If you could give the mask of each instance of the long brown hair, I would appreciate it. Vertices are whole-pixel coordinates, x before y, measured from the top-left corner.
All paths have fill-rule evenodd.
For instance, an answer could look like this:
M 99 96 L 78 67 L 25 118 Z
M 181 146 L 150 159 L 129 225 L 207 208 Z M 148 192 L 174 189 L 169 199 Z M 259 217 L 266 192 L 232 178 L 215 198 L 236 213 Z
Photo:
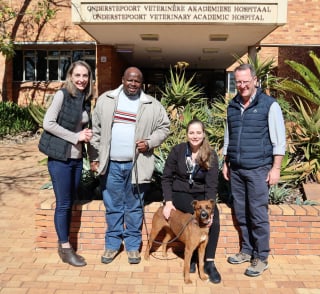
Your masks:
M 93 87 L 92 72 L 90 67 L 86 62 L 82 60 L 78 60 L 78 61 L 73 62 L 68 69 L 66 76 L 66 81 L 64 86 L 67 90 L 72 96 L 76 96 L 77 90 L 76 86 L 74 84 L 71 79 L 72 74 L 76 66 L 81 66 L 85 67 L 88 71 L 89 78 L 88 80 L 88 84 L 84 91 L 86 100 L 91 98 L 93 94 Z
M 205 136 L 201 145 L 196 159 L 199 166 L 207 170 L 209 169 L 211 165 L 211 161 L 212 149 L 210 145 L 206 135 Z M 192 124 L 200 124 L 203 132 L 204 132 L 205 135 L 205 126 L 203 122 L 198 119 L 194 118 L 196 119 L 192 119 L 188 124 L 186 130 L 188 134 L 189 129 Z

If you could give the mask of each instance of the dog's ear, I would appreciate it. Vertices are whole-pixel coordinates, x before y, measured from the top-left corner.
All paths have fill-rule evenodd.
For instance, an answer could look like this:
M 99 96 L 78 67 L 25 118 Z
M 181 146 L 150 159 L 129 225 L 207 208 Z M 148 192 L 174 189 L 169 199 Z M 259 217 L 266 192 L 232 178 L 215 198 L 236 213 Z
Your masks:
M 193 200 L 191 203 L 191 204 L 194 208 L 198 202 L 197 200 Z

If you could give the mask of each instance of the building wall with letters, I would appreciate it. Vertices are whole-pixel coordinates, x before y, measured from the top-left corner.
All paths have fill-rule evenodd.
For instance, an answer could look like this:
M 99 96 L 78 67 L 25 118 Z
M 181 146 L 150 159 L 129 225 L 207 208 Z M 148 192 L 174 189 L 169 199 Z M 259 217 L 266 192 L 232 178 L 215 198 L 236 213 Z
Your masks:
M 283 76 L 295 75 L 284 62 L 287 59 L 296 60 L 312 66 L 308 56 L 308 50 L 314 50 L 320 56 L 319 48 L 320 24 L 320 6 L 318 1 L 306 0 L 288 0 L 288 15 L 287 24 L 278 28 L 273 32 L 261 41 L 261 50 L 258 57 L 265 58 L 274 58 L 278 67 L 278 75 Z M 47 44 L 47 49 L 54 45 L 58 48 L 57 44 L 61 44 L 62 47 L 65 42 L 93 43 L 94 39 L 84 31 L 77 25 L 72 23 L 71 0 L 57 2 L 57 6 L 52 8 L 57 9 L 56 16 L 47 23 L 42 26 L 39 24 L 29 21 L 27 15 L 23 16 L 18 23 L 10 22 L 6 24 L 8 30 L 12 29 L 14 33 L 14 40 L 17 42 L 41 42 Z M 26 96 L 29 96 L 38 101 L 43 101 L 45 95 L 55 92 L 62 84 L 57 82 L 51 83 L 39 83 L 35 82 L 13 83 L 13 73 L 14 69 L 10 60 L 6 60 L 0 53 L 0 98 L 2 101 L 2 96 L 9 100 L 15 101 L 21 104 L 27 103 Z M 126 66 L 125 62 L 121 60 L 111 46 L 98 45 L 98 46 L 93 45 L 96 52 L 97 66 L 96 71 L 97 81 L 96 79 L 97 94 L 109 89 L 116 87 L 121 81 L 121 73 Z M 34 9 L 35 5 L 38 5 L 38 1 L 32 0 L 30 4 L 17 0 L 11 0 L 10 4 L 20 12 L 23 8 L 25 12 Z M 106 56 L 109 62 L 104 62 Z M 102 29 L 106 29 L 105 24 Z

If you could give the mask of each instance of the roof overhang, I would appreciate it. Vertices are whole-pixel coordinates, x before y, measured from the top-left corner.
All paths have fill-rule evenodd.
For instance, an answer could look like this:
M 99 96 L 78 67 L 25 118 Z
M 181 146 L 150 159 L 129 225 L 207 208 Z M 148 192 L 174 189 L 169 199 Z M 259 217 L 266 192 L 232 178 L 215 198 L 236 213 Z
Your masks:
M 95 39 L 98 44 L 114 45 L 118 52 L 134 65 L 146 68 L 167 68 L 179 61 L 187 61 L 192 68 L 226 68 L 234 62 L 234 56 L 241 56 L 248 52 L 248 47 L 259 46 L 259 42 L 278 27 L 285 24 L 287 20 L 287 0 L 280 0 L 248 1 L 238 1 L 222 0 L 215 2 L 203 0 L 199 1 L 155 1 L 132 0 L 123 2 L 94 0 L 88 1 L 72 0 L 72 21 L 80 26 Z

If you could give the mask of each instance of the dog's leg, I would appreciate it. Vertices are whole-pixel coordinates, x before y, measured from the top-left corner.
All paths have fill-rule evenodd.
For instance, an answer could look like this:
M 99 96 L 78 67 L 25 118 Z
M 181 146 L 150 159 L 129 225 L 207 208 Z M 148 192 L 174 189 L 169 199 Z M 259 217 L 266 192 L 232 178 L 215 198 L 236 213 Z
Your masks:
M 194 251 L 196 248 L 192 246 L 189 245 L 191 244 L 185 244 L 184 259 L 184 282 L 187 284 L 191 284 L 192 282 L 190 278 L 190 266 L 192 255 Z
M 165 235 L 163 240 L 162 241 L 162 255 L 163 257 L 167 257 L 167 248 L 168 242 L 174 238 L 175 236 L 172 232 L 170 228 L 165 228 Z
M 208 240 L 205 241 L 200 243 L 199 247 L 198 248 L 198 255 L 199 271 L 199 275 L 201 280 L 208 280 L 208 276 L 204 271 L 204 261 L 205 251 L 208 241 Z
M 149 236 L 149 237 L 146 249 L 145 254 L 144 256 L 145 260 L 149 260 L 150 256 L 150 253 L 154 239 L 154 237 L 152 237 L 154 234 L 152 230 L 151 233 Z
M 153 243 L 160 231 L 161 231 L 162 227 L 153 224 L 152 227 L 147 246 L 144 257 L 146 259 L 144 260 L 149 260 L 150 254 L 150 252 L 152 248 Z M 155 223 L 155 221 L 152 222 Z
M 152 227 L 147 246 L 144 257 L 147 261 L 149 258 L 151 249 L 154 241 L 162 229 L 166 230 L 165 231 L 169 230 L 169 226 L 162 213 L 163 207 L 160 207 L 155 213 L 152 220 Z M 168 238 L 170 239 L 170 235 Z

